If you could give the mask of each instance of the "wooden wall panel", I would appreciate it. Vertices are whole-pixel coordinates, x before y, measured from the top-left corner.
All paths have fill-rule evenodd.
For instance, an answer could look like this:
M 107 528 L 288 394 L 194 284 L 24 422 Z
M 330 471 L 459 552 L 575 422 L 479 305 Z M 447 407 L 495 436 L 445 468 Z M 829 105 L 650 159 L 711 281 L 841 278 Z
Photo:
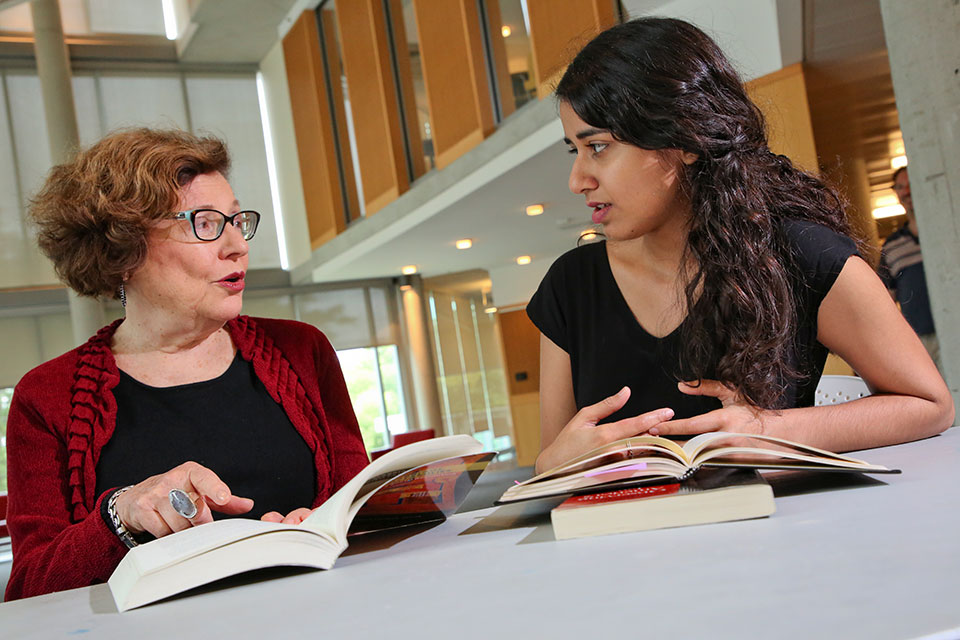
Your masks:
M 518 463 L 522 466 L 534 464 L 539 451 L 540 426 L 539 415 L 539 350 L 540 332 L 527 316 L 525 309 L 498 314 L 498 318 L 503 348 L 514 433 L 514 443 L 517 449 Z
M 530 25 L 530 38 L 538 98 L 543 99 L 550 94 L 563 71 L 579 50 L 596 34 L 614 24 L 616 19 L 614 0 L 564 0 L 561 11 L 556 0 L 526 0 Z
M 301 171 L 311 244 L 315 248 L 333 237 L 344 229 L 346 225 L 336 157 L 336 150 L 330 126 L 330 114 L 315 14 L 305 10 L 283 41 L 283 48 L 289 88 L 298 155 Z
M 802 65 L 797 63 L 766 75 L 746 83 L 746 88 L 749 96 L 763 112 L 767 123 L 769 146 L 775 152 L 790 157 L 794 164 L 808 171 L 819 172 L 813 128 Z
M 480 20 L 476 0 L 413 0 L 420 45 L 421 60 L 430 114 L 430 118 L 437 168 L 443 168 L 481 141 L 494 130 L 493 110 L 487 82 Z
M 540 332 L 530 320 L 524 309 L 498 314 L 502 339 L 504 347 L 509 391 L 510 395 L 539 391 L 539 348 Z
M 336 11 L 344 66 L 356 139 L 358 165 L 367 215 L 372 214 L 394 200 L 409 188 L 400 117 L 381 0 L 350 0 L 337 3 Z

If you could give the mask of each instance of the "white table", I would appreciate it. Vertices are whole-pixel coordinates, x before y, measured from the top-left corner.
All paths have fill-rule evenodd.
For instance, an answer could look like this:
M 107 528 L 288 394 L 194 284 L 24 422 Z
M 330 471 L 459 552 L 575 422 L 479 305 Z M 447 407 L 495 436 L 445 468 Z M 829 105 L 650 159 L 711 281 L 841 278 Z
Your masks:
M 835 483 L 846 487 L 777 497 L 777 514 L 766 519 L 555 542 L 543 504 L 533 503 L 461 514 L 436 527 L 395 542 L 392 547 L 343 556 L 332 571 L 304 573 L 209 591 L 117 614 L 105 584 L 0 605 L 0 637 L 11 639 L 85 637 L 108 638 L 252 637 L 537 638 L 741 637 L 746 638 L 960 638 L 960 427 L 933 439 L 863 453 L 867 460 L 903 469 L 903 475 L 878 476 L 878 482 L 849 486 L 859 476 L 818 474 L 814 484 Z

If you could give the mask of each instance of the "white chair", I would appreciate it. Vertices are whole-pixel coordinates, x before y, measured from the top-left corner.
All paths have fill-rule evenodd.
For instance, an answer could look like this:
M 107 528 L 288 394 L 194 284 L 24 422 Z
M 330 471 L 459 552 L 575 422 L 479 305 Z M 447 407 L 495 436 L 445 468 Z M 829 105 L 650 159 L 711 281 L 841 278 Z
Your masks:
M 857 376 L 837 375 L 823 375 L 815 392 L 815 406 L 839 404 L 871 395 L 871 391 L 863 379 Z

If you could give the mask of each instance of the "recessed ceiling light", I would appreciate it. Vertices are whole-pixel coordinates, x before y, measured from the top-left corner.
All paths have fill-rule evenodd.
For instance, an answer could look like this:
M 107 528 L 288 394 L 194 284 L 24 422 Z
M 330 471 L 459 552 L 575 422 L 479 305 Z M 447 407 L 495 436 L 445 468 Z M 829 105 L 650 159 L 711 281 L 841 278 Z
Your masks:
M 456 248 L 461 250 L 468 249 L 472 247 L 472 239 L 467 238 L 463 239 L 456 240 Z
M 899 204 L 890 205 L 874 208 L 872 211 L 872 217 L 875 219 L 879 219 L 898 216 L 904 214 L 905 210 L 903 206 Z
M 403 275 L 413 275 L 417 273 L 418 269 L 416 265 L 409 265 L 402 267 L 401 271 Z
M 489 306 L 485 308 L 484 307 L 484 312 L 488 314 L 492 314 L 497 312 L 498 308 L 495 306 Z
M 511 27 L 508 25 L 503 25 L 501 29 L 501 33 L 504 38 L 508 37 L 511 35 L 512 31 Z
M 516 258 L 516 263 L 519 265 L 526 265 L 530 263 L 531 261 L 531 256 L 527 255 L 523 255 Z
M 908 163 L 907 157 L 904 155 L 899 155 L 891 158 L 891 168 L 895 170 L 902 167 L 906 167 Z
M 586 229 L 581 232 L 579 238 L 581 243 L 590 243 L 594 241 L 599 237 L 595 229 Z
M 535 204 L 526 207 L 526 214 L 529 216 L 536 216 L 542 214 L 544 211 L 544 206 L 541 204 Z

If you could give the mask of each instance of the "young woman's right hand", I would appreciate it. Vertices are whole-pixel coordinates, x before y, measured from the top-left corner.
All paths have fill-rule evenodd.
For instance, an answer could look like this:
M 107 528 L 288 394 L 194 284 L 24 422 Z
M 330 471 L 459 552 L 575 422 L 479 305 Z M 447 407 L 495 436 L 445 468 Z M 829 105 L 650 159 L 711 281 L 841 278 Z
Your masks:
M 551 444 L 542 450 L 536 461 L 535 471 L 539 474 L 599 446 L 624 438 L 645 433 L 651 428 L 671 419 L 675 413 L 669 408 L 662 408 L 636 416 L 605 424 L 597 424 L 600 420 L 612 414 L 624 406 L 630 396 L 630 387 L 623 387 L 618 393 L 592 405 L 580 409 L 563 428 Z
M 195 462 L 186 462 L 165 473 L 148 478 L 118 496 L 116 502 L 117 514 L 125 527 L 133 534 L 147 532 L 159 537 L 213 520 L 211 510 L 232 515 L 247 513 L 253 506 L 253 500 L 232 495 L 229 488 L 213 471 Z M 186 492 L 197 508 L 197 515 L 190 519 L 183 518 L 171 505 L 169 492 L 175 488 Z

